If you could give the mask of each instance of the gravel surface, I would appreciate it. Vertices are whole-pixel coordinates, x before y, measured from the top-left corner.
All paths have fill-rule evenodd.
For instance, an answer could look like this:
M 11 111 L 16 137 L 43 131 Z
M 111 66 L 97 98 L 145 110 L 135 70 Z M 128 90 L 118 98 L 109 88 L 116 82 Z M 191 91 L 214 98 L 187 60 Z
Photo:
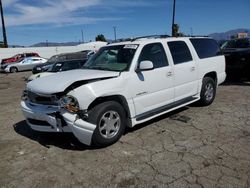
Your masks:
M 70 134 L 61 134 L 39 133 L 32 131 L 25 122 L 20 109 L 20 97 L 25 85 L 24 78 L 31 73 L 27 72 L 13 74 L 0 74 L 0 183 L 0 187 L 92 187 L 174 187 L 178 188 L 187 187 L 201 188 L 212 187 L 238 188 L 242 187 L 249 188 L 250 184 L 250 82 L 227 83 L 218 87 L 217 96 L 213 104 L 208 107 L 198 107 L 194 105 L 186 107 L 128 130 L 118 143 L 104 149 L 94 149 L 81 144 Z

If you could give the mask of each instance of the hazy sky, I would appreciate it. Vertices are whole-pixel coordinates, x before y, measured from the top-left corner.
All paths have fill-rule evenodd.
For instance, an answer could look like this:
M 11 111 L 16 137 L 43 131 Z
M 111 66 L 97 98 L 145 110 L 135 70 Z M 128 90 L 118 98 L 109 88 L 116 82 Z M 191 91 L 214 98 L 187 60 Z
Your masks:
M 81 40 L 81 29 L 83 29 L 85 41 L 94 40 L 95 36 L 100 33 L 104 34 L 106 38 L 113 39 L 113 26 L 117 26 L 117 37 L 119 38 L 155 34 L 170 34 L 171 30 L 172 10 L 173 0 L 2 0 L 5 16 L 9 44 L 28 45 L 43 41 L 58 42 L 77 41 Z M 180 30 L 186 34 L 191 34 L 191 27 L 194 35 L 204 35 L 216 32 L 221 32 L 238 28 L 250 28 L 250 0 L 176 0 L 176 21 L 180 26 Z

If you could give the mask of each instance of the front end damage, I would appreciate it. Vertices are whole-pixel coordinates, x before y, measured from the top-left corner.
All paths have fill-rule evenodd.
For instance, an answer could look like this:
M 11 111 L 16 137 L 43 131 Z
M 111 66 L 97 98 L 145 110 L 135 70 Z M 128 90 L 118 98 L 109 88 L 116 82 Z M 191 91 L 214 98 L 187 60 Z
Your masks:
M 58 105 L 58 106 L 53 105 L 35 104 L 26 99 L 21 101 L 21 105 L 22 111 L 26 119 L 26 121 L 30 128 L 36 131 L 43 132 L 72 132 L 77 139 L 84 144 L 89 145 L 91 144 L 92 136 L 95 129 L 96 125 L 89 123 L 79 117 L 82 117 L 77 114 L 69 112 Z

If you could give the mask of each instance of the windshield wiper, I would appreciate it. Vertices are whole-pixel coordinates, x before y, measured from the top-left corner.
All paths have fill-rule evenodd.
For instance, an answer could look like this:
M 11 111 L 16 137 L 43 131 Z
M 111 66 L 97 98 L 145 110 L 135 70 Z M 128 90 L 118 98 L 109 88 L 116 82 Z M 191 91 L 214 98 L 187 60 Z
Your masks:
M 106 67 L 94 66 L 96 67 L 82 67 L 85 69 L 89 69 L 100 70 L 113 71 L 117 71 Z

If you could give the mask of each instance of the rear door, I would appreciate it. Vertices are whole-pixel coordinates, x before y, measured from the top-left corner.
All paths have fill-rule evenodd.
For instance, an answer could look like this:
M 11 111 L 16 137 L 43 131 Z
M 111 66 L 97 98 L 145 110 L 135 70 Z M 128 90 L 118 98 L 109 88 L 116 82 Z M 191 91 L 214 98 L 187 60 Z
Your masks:
M 192 100 L 192 96 L 198 94 L 198 77 L 197 64 L 194 60 L 189 48 L 190 47 L 187 46 L 192 44 L 188 44 L 184 41 L 179 40 L 181 41 L 172 41 L 168 42 L 168 46 L 171 54 L 172 55 L 172 59 L 174 66 L 174 77 L 175 97 L 175 101 L 181 101 L 185 102 L 185 100 Z

